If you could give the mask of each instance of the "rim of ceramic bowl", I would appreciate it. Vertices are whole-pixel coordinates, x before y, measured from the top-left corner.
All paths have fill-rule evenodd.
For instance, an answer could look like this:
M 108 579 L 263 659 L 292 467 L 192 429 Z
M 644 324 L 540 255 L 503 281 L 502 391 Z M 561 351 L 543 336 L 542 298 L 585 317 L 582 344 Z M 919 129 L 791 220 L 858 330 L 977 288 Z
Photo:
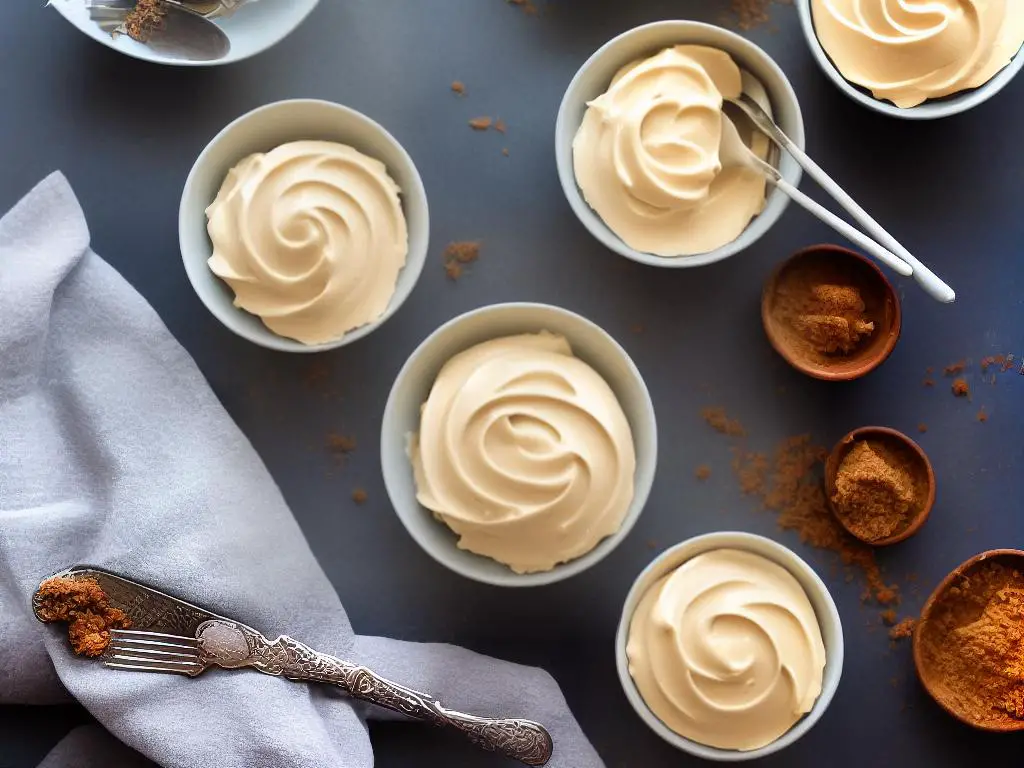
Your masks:
M 59 0 L 48 4 L 53 8 L 74 27 L 91 39 L 116 52 L 134 59 L 162 66 L 183 67 L 216 67 L 247 60 L 272 48 L 287 38 L 303 23 L 319 4 L 321 0 L 309 0 L 309 5 L 279 28 L 279 35 L 260 47 L 256 47 L 239 56 L 230 52 L 220 59 L 199 61 L 172 58 L 148 51 L 145 47 L 121 47 L 113 37 L 91 21 L 81 22 L 71 14 L 75 11 L 67 0 Z
M 1024 46 L 1016 53 L 1009 64 L 987 82 L 976 88 L 961 92 L 937 100 L 927 101 L 915 107 L 901 108 L 888 101 L 877 99 L 870 92 L 855 85 L 844 77 L 822 46 L 816 34 L 810 0 L 797 0 L 797 7 L 804 37 L 814 58 L 825 75 L 847 96 L 861 105 L 887 116 L 910 120 L 929 120 L 952 116 L 969 110 L 983 103 L 996 95 L 1024 68 Z
M 640 371 L 625 350 L 608 332 L 586 317 L 558 306 L 535 302 L 509 302 L 485 306 L 461 314 L 445 322 L 420 342 L 399 371 L 389 393 L 382 420 L 380 459 L 385 488 L 396 514 L 409 534 L 422 550 L 437 562 L 464 577 L 483 583 L 505 587 L 528 587 L 552 584 L 579 574 L 603 560 L 628 536 L 647 504 L 657 467 L 657 423 L 652 399 Z M 491 558 L 458 549 L 456 535 L 415 499 L 415 481 L 407 450 L 410 431 L 399 411 L 409 405 L 402 392 L 420 361 L 429 356 L 438 358 L 439 363 L 430 370 L 425 390 L 428 395 L 439 369 L 454 355 L 490 338 L 498 338 L 509 333 L 563 332 L 544 321 L 545 316 L 554 317 L 585 330 L 610 351 L 622 368 L 619 374 L 630 382 L 638 396 L 633 409 L 640 414 L 635 422 L 623 403 L 636 448 L 637 464 L 634 476 L 634 496 L 619 530 L 600 541 L 592 550 L 573 560 L 557 565 L 550 571 L 519 574 Z M 454 330 L 487 315 L 519 312 L 536 312 L 538 322 L 514 322 L 518 329 L 493 335 L 485 334 L 464 344 L 445 343 Z M 579 358 L 595 369 L 614 390 L 614 384 L 605 373 L 608 366 L 595 365 L 584 352 Z M 411 482 L 412 495 L 411 504 L 400 499 L 401 486 Z M 426 534 L 431 525 L 444 534 L 442 542 Z M 579 351 L 570 334 L 565 333 L 576 355 Z M 615 394 L 622 404 L 621 392 Z M 418 525 L 424 520 L 430 525 Z M 415 407 L 422 405 L 418 398 Z
M 793 744 L 810 731 L 828 708 L 838 688 L 843 669 L 845 650 L 841 618 L 830 592 L 820 577 L 806 561 L 786 546 L 766 537 L 741 531 L 719 531 L 700 535 L 684 540 L 656 556 L 638 575 L 627 594 L 615 639 L 616 668 L 624 692 L 631 705 L 646 725 L 665 741 L 680 750 L 703 759 L 719 762 L 740 762 L 759 759 L 780 751 Z M 826 645 L 826 662 L 821 691 L 811 710 L 780 737 L 766 746 L 750 751 L 729 750 L 703 745 L 675 733 L 657 717 L 644 701 L 629 672 L 626 650 L 629 630 L 637 605 L 655 579 L 703 553 L 724 548 L 741 549 L 767 558 L 784 568 L 800 583 L 812 604 L 824 639 L 827 633 L 832 636 L 831 645 Z
M 562 96 L 555 126 L 555 147 L 557 171 L 565 197 L 579 220 L 592 236 L 613 252 L 639 263 L 664 268 L 690 268 L 704 266 L 724 260 L 752 246 L 776 224 L 789 205 L 789 198 L 770 184 L 763 209 L 735 240 L 715 250 L 691 256 L 665 257 L 643 252 L 627 246 L 586 202 L 577 183 L 573 166 L 572 141 L 579 127 L 576 92 L 584 78 L 595 65 L 618 53 L 617 49 L 633 39 L 657 32 L 664 33 L 664 39 L 622 57 L 619 68 L 644 55 L 674 44 L 708 45 L 729 53 L 739 65 L 757 75 L 750 63 L 756 62 L 756 69 L 770 71 L 779 85 L 773 90 L 763 81 L 776 117 L 783 103 L 792 111 L 793 122 L 786 133 L 801 150 L 805 145 L 805 128 L 799 101 L 791 83 L 779 65 L 759 46 L 734 32 L 712 24 L 685 20 L 667 20 L 644 24 L 617 35 L 595 51 L 576 72 Z M 802 177 L 802 169 L 787 152 L 780 150 L 778 167 L 785 180 L 797 187 Z
M 236 118 L 218 132 L 204 148 L 195 161 L 185 181 L 179 206 L 178 237 L 183 264 L 190 283 L 197 296 L 210 313 L 230 331 L 252 343 L 272 350 L 304 354 L 323 352 L 345 346 L 367 336 L 382 325 L 396 313 L 415 289 L 425 264 L 429 245 L 429 205 L 423 181 L 412 158 L 398 140 L 376 121 L 355 109 L 330 101 L 318 99 L 288 99 L 260 106 Z M 411 205 L 422 209 L 422 232 L 418 234 L 409 227 L 409 247 L 405 264 L 399 272 L 395 291 L 384 313 L 375 320 L 351 330 L 338 339 L 325 343 L 309 345 L 275 333 L 265 326 L 259 318 L 234 305 L 232 289 L 208 269 L 207 261 L 212 252 L 212 243 L 207 253 L 190 258 L 186 251 L 186 243 L 190 238 L 188 234 L 197 224 L 188 210 L 199 193 L 195 190 L 197 178 L 222 143 L 230 141 L 234 132 L 247 123 L 265 118 L 280 110 L 289 110 L 298 107 L 322 108 L 349 125 L 359 125 L 380 138 L 401 162 L 395 165 L 384 163 L 392 178 L 398 172 L 406 178 L 401 193 L 402 210 L 408 222 Z M 199 284 L 213 279 L 224 289 L 226 302 L 209 300 Z M 244 325 L 236 321 L 241 317 L 255 318 L 256 324 Z M 312 127 L 308 134 L 291 139 L 314 138 L 318 130 Z M 212 202 L 212 198 L 203 202 L 203 209 Z M 243 159 L 244 151 L 233 162 Z M 202 223 L 205 232 L 206 219 Z
M 895 349 L 902 332 L 902 309 L 899 294 L 879 265 L 866 256 L 847 247 L 829 243 L 821 243 L 802 248 L 785 259 L 771 272 L 762 289 L 760 310 L 762 325 L 770 345 L 791 367 L 809 377 L 824 381 L 852 381 L 868 375 L 887 361 Z M 831 370 L 823 366 L 813 365 L 793 354 L 783 341 L 771 314 L 775 294 L 781 277 L 797 260 L 811 257 L 818 253 L 827 253 L 852 259 L 866 267 L 881 282 L 886 296 L 892 303 L 892 322 L 884 344 L 874 357 L 864 360 L 860 367 L 850 370 Z
M 884 547 L 904 541 L 917 533 L 929 519 L 934 506 L 937 490 L 937 484 L 933 466 L 928 456 L 921 446 L 906 434 L 893 428 L 880 426 L 865 426 L 852 430 L 837 442 L 830 452 L 825 463 L 824 476 L 827 504 L 839 524 L 851 535 L 869 546 Z M 839 513 L 832 499 L 835 489 L 838 472 L 842 462 L 852 449 L 858 440 L 891 440 L 902 446 L 912 454 L 924 470 L 927 480 L 927 496 L 906 528 L 894 534 L 874 541 L 863 538 L 851 530 L 845 517 Z
M 940 708 L 960 722 L 977 730 L 992 733 L 1020 732 L 1024 727 L 1024 723 L 1020 727 L 1012 726 L 992 726 L 979 723 L 971 720 L 939 698 L 931 684 L 932 677 L 925 673 L 925 665 L 921 643 L 921 627 L 930 619 L 939 600 L 964 574 L 985 561 L 999 558 L 1024 560 L 1024 550 L 1003 548 L 984 551 L 967 559 L 948 573 L 929 595 L 922 609 L 912 637 L 912 652 L 916 674 L 922 686 L 930 697 Z

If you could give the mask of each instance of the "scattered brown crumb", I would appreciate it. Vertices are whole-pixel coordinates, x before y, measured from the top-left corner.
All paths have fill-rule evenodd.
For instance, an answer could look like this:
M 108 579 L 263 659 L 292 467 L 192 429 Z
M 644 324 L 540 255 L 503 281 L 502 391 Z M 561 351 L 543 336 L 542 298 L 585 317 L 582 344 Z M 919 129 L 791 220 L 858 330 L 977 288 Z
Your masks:
M 649 539 L 646 543 L 647 547 L 652 550 L 657 550 L 660 546 L 658 541 L 654 539 Z
M 68 622 L 69 643 L 76 654 L 94 657 L 101 655 L 110 644 L 110 629 L 125 629 L 131 627 L 131 621 L 124 612 L 111 606 L 106 595 L 95 579 L 88 578 L 54 577 L 42 582 L 36 594 L 37 614 L 40 619 L 47 622 Z
M 772 2 L 783 5 L 791 5 L 793 0 L 731 0 L 730 10 L 736 24 L 743 30 L 750 30 L 770 22 L 769 9 Z
M 713 429 L 722 434 L 735 437 L 743 437 L 746 433 L 741 423 L 737 420 L 728 418 L 724 409 L 720 407 L 708 407 L 701 410 L 701 416 Z
M 962 378 L 958 378 L 953 381 L 951 389 L 954 395 L 958 397 L 963 397 L 969 395 L 969 386 L 966 380 Z
M 889 636 L 891 640 L 896 641 L 908 638 L 912 636 L 917 622 L 916 618 L 904 618 L 894 625 L 889 632 Z
M 989 417 L 986 411 L 982 408 L 978 413 L 976 418 L 978 422 L 984 423 L 988 421 Z
M 918 428 L 919 433 L 926 433 L 928 430 L 928 425 L 924 423 L 919 423 Z
M 630 326 L 630 332 L 638 335 L 644 333 L 645 327 L 643 323 L 635 323 Z
M 830 510 L 822 481 L 822 470 L 828 451 L 812 442 L 809 435 L 797 435 L 783 440 L 776 448 L 771 461 L 763 454 L 747 450 L 742 440 L 733 447 L 733 467 L 743 493 L 758 498 L 763 508 L 774 512 L 780 529 L 796 531 L 804 544 L 835 553 L 847 569 L 858 572 L 864 585 L 862 600 L 873 600 L 878 604 L 886 607 L 898 605 L 900 598 L 898 585 L 886 583 L 871 546 L 858 541 L 845 531 Z M 726 418 L 724 411 L 719 409 L 706 409 L 702 414 L 707 421 L 711 416 L 718 422 L 734 428 L 732 433 L 720 429 L 723 433 L 741 437 L 745 434 L 738 421 Z
M 495 121 L 493 126 L 496 131 L 503 134 L 507 133 L 507 126 L 505 122 L 500 118 Z
M 881 612 L 881 618 L 884 623 L 889 626 L 894 626 L 897 622 L 897 615 L 895 609 L 888 609 Z
M 965 360 L 961 360 L 957 362 L 947 366 L 943 369 L 946 376 L 955 376 L 961 373 L 966 369 L 967 365 Z
M 355 488 L 352 493 L 352 498 L 355 503 L 360 505 L 366 502 L 368 498 L 368 494 L 366 490 L 362 488 Z
M 935 381 L 930 378 L 925 378 L 922 382 L 923 387 L 935 387 Z
M 343 463 L 349 454 L 355 450 L 357 445 L 356 440 L 353 436 L 348 436 L 332 432 L 327 435 L 326 440 L 326 446 L 328 450 L 338 461 Z
M 535 16 L 539 14 L 539 7 L 531 0 L 506 0 L 511 5 L 518 6 L 527 15 Z
M 464 83 L 458 80 L 452 82 L 450 87 L 453 92 L 461 96 L 466 94 L 466 87 Z
M 487 116 L 481 116 L 469 120 L 469 125 L 473 130 L 480 131 L 486 131 L 492 126 L 493 122 L 492 118 Z
M 510 153 L 508 148 L 503 148 L 502 151 L 502 155 L 505 157 L 509 157 Z
M 930 366 L 926 368 L 926 374 L 930 375 L 934 373 L 934 367 Z
M 133 39 L 143 43 L 147 42 L 155 31 L 161 28 L 164 22 L 166 11 L 161 0 L 136 0 L 135 6 L 126 16 L 123 23 L 124 31 Z
M 711 468 L 707 465 L 701 465 L 696 468 L 695 473 L 696 478 L 701 481 L 705 481 L 711 477 L 712 472 Z
M 464 266 L 473 263 L 480 257 L 481 241 L 456 241 L 448 244 L 443 253 L 443 259 L 447 276 L 452 280 L 456 280 L 462 275 Z

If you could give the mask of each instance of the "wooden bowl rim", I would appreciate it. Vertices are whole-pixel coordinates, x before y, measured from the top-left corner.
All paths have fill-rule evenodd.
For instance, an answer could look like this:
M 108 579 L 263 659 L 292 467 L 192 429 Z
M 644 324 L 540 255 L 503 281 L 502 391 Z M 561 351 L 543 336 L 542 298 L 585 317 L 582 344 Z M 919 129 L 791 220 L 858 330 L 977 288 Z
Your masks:
M 1002 725 L 985 725 L 971 720 L 942 701 L 932 689 L 924 672 L 923 652 L 921 646 L 921 626 L 929 620 L 939 599 L 953 583 L 966 572 L 980 563 L 998 557 L 1013 557 L 1020 558 L 1024 564 L 1024 550 L 1014 549 L 994 549 L 982 552 L 968 559 L 952 570 L 935 588 L 925 603 L 912 636 L 912 652 L 916 674 L 926 692 L 942 709 L 959 721 L 975 729 L 986 732 L 1006 733 L 1024 730 L 1024 720 L 1018 724 L 1010 723 Z
M 884 363 L 893 352 L 901 334 L 902 326 L 902 308 L 897 291 L 884 273 L 874 261 L 859 253 L 843 246 L 827 243 L 821 243 L 798 250 L 778 265 L 769 276 L 762 290 L 761 307 L 762 324 L 771 346 L 790 366 L 810 377 L 826 381 L 849 381 L 863 377 Z M 851 258 L 869 267 L 880 280 L 893 307 L 892 320 L 885 345 L 872 357 L 864 359 L 860 365 L 844 372 L 831 371 L 826 368 L 807 364 L 792 353 L 782 341 L 775 329 L 770 317 L 770 305 L 781 275 L 793 262 L 820 252 L 827 252 Z
M 825 488 L 828 507 L 835 518 L 848 533 L 864 543 L 873 546 L 888 546 L 906 540 L 919 531 L 929 518 L 935 502 L 937 484 L 933 466 L 927 455 L 918 443 L 904 433 L 892 428 L 879 426 L 866 426 L 852 430 L 837 442 L 828 456 L 825 466 Z M 846 522 L 836 509 L 832 501 L 832 496 L 835 489 L 835 479 L 841 462 L 857 440 L 871 439 L 871 436 L 897 441 L 917 456 L 922 462 L 926 472 L 928 490 L 926 498 L 913 520 L 903 531 L 886 538 L 873 541 L 862 538 L 849 528 Z

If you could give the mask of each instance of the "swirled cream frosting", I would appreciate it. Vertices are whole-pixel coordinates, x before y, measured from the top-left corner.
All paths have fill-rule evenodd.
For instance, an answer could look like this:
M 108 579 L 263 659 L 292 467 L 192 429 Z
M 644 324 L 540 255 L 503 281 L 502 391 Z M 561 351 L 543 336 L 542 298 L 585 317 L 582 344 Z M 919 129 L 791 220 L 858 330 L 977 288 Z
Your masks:
M 207 208 L 208 230 L 214 248 L 208 267 L 235 291 L 235 305 L 259 317 L 272 332 L 311 345 L 337 340 L 347 332 L 379 318 L 388 308 L 408 252 L 407 225 L 399 198 L 400 190 L 382 163 L 346 145 L 321 141 L 297 141 L 245 158 L 228 173 L 214 202 Z
M 722 549 L 699 554 L 653 584 L 641 599 L 631 621 L 627 649 L 629 671 L 645 703 L 663 723 L 681 736 L 705 745 L 724 749 L 753 750 L 771 743 L 788 731 L 812 706 L 821 693 L 826 652 L 815 613 L 802 587 L 788 571 L 762 556 L 741 550 Z
M 720 155 L 723 97 L 736 97 L 742 92 L 741 71 L 726 52 L 703 46 L 679 45 L 628 65 L 617 73 L 607 91 L 590 103 L 573 143 L 574 172 L 579 187 L 588 204 L 623 242 L 636 250 L 667 257 L 693 255 L 711 251 L 735 240 L 765 205 L 765 176 L 748 168 L 722 166 Z M 768 145 L 759 137 L 754 150 L 763 157 Z
M 1008 64 L 1024 43 L 1024 3 L 1019 0 L 811 0 L 816 34 L 822 46 L 844 78 L 871 91 L 876 98 L 891 101 L 900 108 L 914 107 L 927 100 L 946 96 L 983 85 Z
M 420 429 L 410 445 L 419 501 L 459 536 L 459 547 L 504 563 L 517 573 L 543 572 L 585 554 L 620 528 L 634 495 L 635 451 L 629 423 L 612 390 L 597 372 L 574 356 L 567 340 L 560 336 L 542 333 L 504 337 L 485 342 L 453 356 L 442 368 L 422 409 Z

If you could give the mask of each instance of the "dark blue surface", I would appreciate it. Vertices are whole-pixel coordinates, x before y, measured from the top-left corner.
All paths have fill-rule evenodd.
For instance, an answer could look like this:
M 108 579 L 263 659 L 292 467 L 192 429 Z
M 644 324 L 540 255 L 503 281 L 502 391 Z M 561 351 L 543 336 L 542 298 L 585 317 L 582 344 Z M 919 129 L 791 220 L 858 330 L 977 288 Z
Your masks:
M 807 244 L 835 238 L 794 206 L 756 247 L 724 263 L 696 270 L 659 270 L 628 263 L 591 240 L 563 200 L 554 167 L 553 129 L 560 96 L 577 67 L 605 40 L 641 22 L 664 18 L 721 19 L 728 0 L 554 1 L 540 18 L 528 17 L 502 0 L 325 0 L 308 22 L 278 48 L 243 64 L 206 71 L 178 71 L 135 62 L 90 42 L 40 2 L 9 0 L 0 4 L 0 209 L 6 209 L 51 169 L 66 171 L 89 217 L 95 248 L 147 297 L 196 360 L 275 475 L 360 633 L 450 642 L 550 669 L 610 768 L 665 768 L 698 762 L 661 743 L 632 713 L 617 683 L 611 645 L 622 602 L 633 579 L 659 548 L 704 531 L 734 528 L 772 535 L 808 557 L 830 584 L 846 627 L 845 675 L 831 708 L 809 736 L 764 766 L 959 766 L 986 761 L 1020 765 L 1024 738 L 977 734 L 955 723 L 928 700 L 915 681 L 907 644 L 891 650 L 875 608 L 860 605 L 860 584 L 846 584 L 829 559 L 802 547 L 738 491 L 729 469 L 729 444 L 704 426 L 698 411 L 706 404 L 724 405 L 747 425 L 753 447 L 768 448 L 784 436 L 809 430 L 825 445 L 857 426 L 882 423 L 914 434 L 920 421 L 930 428 L 919 440 L 934 462 L 940 490 L 932 519 L 918 536 L 880 555 L 888 573 L 906 588 L 901 613 L 915 613 L 937 580 L 956 564 L 985 548 L 1024 546 L 1019 476 L 1024 466 L 1024 377 L 1006 373 L 990 386 L 972 366 L 973 402 L 953 398 L 944 380 L 932 391 L 921 386 L 925 368 L 997 353 L 1024 355 L 1024 130 L 1024 77 L 972 113 L 935 123 L 900 123 L 848 102 L 820 73 L 806 49 L 793 8 L 776 8 L 773 25 L 749 33 L 781 63 L 803 103 L 810 153 L 901 240 L 958 290 L 958 303 L 943 307 L 903 281 L 904 333 L 892 358 L 870 378 L 845 386 L 812 381 L 787 368 L 768 347 L 760 327 L 758 303 L 762 282 L 779 259 Z M 433 563 L 406 535 L 387 503 L 377 461 L 380 417 L 392 378 L 415 345 L 441 322 L 478 305 L 507 300 L 539 300 L 566 306 L 593 319 L 623 342 L 648 380 L 659 420 L 661 461 L 652 497 L 632 536 L 603 564 L 565 584 L 527 591 L 508 591 L 467 582 Z M 315 360 L 264 351 L 232 336 L 205 311 L 188 286 L 177 249 L 177 203 L 194 157 L 226 122 L 261 103 L 292 97 L 321 97 L 356 107 L 382 123 L 407 147 L 423 176 L 430 199 L 433 234 L 430 262 L 407 305 L 370 338 Z M 394 724 L 375 730 L 378 766 L 484 767 L 501 764 L 448 736 Z M 30 709 L 0 708 L 0 768 L 33 767 L 65 730 L 88 716 L 77 708 Z M 445 280 L 440 253 L 448 240 L 483 239 L 483 257 L 458 284 Z M 343 467 L 323 447 L 329 431 L 355 435 L 359 446 Z M 465 121 L 481 114 L 506 119 L 508 135 L 471 133 Z M 461 99 L 448 92 L 453 79 L 465 81 L 469 94 Z M 714 469 L 706 484 L 692 478 L 702 462 Z M 370 493 L 363 507 L 349 500 L 356 485 Z M 983 405 L 992 418 L 984 425 L 974 418 Z

